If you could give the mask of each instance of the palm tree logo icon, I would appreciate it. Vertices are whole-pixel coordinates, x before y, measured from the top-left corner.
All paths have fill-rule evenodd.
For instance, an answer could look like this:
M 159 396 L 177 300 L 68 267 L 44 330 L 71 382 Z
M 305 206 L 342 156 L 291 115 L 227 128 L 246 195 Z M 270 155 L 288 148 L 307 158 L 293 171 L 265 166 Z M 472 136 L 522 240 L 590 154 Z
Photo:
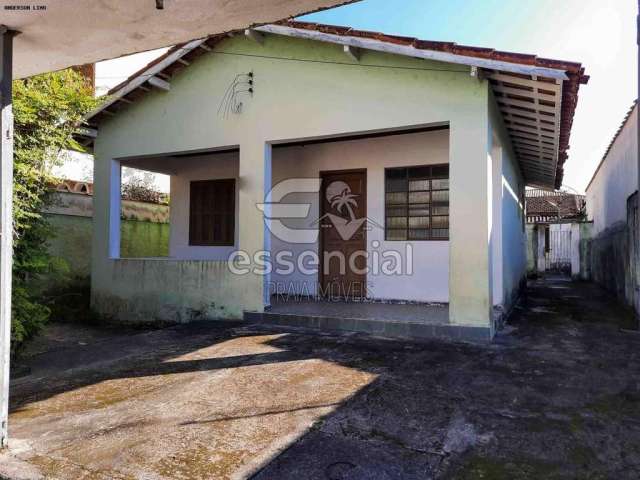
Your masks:
M 356 199 L 358 195 L 352 193 L 350 186 L 346 183 L 342 181 L 335 181 L 327 186 L 325 193 L 325 197 L 330 205 L 339 215 L 332 213 L 327 213 L 313 223 L 319 224 L 323 219 L 328 218 L 335 229 L 343 240 L 350 240 L 365 223 L 370 223 L 379 226 L 376 222 L 365 217 L 361 218 L 356 218 L 355 210 L 358 205 Z M 341 216 L 346 209 L 347 217 Z
M 351 189 L 348 184 L 342 181 L 334 181 L 326 188 L 326 198 L 332 208 L 336 209 L 337 212 L 341 214 L 346 207 L 350 221 L 356 220 L 355 214 L 353 208 L 357 208 L 357 200 L 356 202 L 357 195 L 351 193 Z

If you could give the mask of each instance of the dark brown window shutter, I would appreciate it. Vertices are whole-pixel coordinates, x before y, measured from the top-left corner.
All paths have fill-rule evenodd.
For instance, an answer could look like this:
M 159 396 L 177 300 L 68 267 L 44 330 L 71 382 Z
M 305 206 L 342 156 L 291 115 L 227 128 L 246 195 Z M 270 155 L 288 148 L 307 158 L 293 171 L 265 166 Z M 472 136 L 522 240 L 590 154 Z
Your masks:
M 218 180 L 192 181 L 190 185 L 189 244 L 196 246 L 233 246 L 235 229 L 235 179 L 222 179 Z

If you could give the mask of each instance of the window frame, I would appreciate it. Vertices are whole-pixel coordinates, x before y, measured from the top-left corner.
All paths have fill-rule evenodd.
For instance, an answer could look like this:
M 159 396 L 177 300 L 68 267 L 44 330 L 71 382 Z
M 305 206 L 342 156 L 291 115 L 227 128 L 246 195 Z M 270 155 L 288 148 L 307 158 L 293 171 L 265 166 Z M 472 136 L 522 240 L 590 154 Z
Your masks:
M 385 241 L 394 242 L 412 242 L 435 241 L 450 241 L 450 211 L 449 209 L 447 215 L 433 215 L 433 200 L 432 193 L 435 191 L 445 191 L 445 189 L 433 189 L 430 183 L 428 192 L 430 193 L 429 204 L 429 217 L 428 238 L 420 238 L 412 239 L 409 235 L 410 227 L 409 223 L 410 216 L 409 214 L 410 208 L 409 196 L 412 192 L 409 187 L 409 172 L 411 169 L 424 168 L 428 168 L 430 173 L 429 178 L 430 182 L 434 180 L 433 169 L 439 167 L 447 167 L 448 172 L 446 179 L 450 181 L 450 174 L 449 163 L 440 163 L 436 164 L 426 164 L 395 167 L 385 167 L 384 172 L 384 195 L 383 199 L 384 203 L 384 237 Z M 388 239 L 388 230 L 402 230 L 402 228 L 390 228 L 387 226 L 388 212 L 388 208 L 395 206 L 387 203 L 387 193 L 406 193 L 406 203 L 400 205 L 406 206 L 406 227 L 404 227 L 406 234 L 406 239 Z M 405 170 L 406 192 L 388 192 L 387 176 L 389 171 Z M 438 217 L 447 217 L 448 221 L 447 231 L 449 232 L 446 237 L 433 237 L 433 216 Z M 450 193 L 450 183 L 446 191 Z M 391 218 L 404 218 L 400 216 L 395 216 Z M 449 200 L 447 206 L 450 206 L 450 199 L 448 195 Z M 426 192 L 426 190 L 421 190 L 418 192 Z
M 227 247 L 235 245 L 236 235 L 236 178 L 222 178 L 219 179 L 193 180 L 189 182 L 189 202 L 188 206 L 189 210 L 188 217 L 188 245 L 198 247 L 202 246 L 207 247 Z M 194 239 L 194 232 L 192 231 L 193 189 L 196 184 L 210 184 L 214 185 L 227 184 L 231 184 L 231 199 L 232 203 L 230 208 L 230 212 L 211 212 L 210 215 L 225 215 L 229 216 L 231 224 L 230 223 L 231 237 L 229 241 L 212 241 L 210 242 Z

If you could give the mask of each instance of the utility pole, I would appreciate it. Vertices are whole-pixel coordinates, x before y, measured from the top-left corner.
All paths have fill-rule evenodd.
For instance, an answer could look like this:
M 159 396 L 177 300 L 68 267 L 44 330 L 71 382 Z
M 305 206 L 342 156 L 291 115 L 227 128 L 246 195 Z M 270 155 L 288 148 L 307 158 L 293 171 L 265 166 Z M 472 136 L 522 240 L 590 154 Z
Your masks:
M 0 390 L 0 448 L 8 447 L 8 424 L 10 357 L 12 269 L 13 237 L 12 207 L 13 191 L 13 126 L 12 103 L 12 68 L 13 38 L 14 32 L 0 24 Z

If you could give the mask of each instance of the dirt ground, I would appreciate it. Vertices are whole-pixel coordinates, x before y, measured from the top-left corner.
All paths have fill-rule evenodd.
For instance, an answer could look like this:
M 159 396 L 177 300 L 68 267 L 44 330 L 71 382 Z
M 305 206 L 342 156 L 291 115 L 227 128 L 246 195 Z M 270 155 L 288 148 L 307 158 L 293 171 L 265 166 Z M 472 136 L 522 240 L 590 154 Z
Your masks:
M 345 480 L 350 479 L 640 479 L 640 334 L 623 330 L 633 325 L 633 318 L 594 285 L 552 280 L 531 283 L 527 298 L 490 347 L 440 342 L 407 343 L 356 335 L 309 334 L 234 324 L 195 324 L 152 331 L 102 330 L 54 325 L 22 361 L 31 374 L 13 380 L 10 422 L 11 452 L 0 457 L 0 477 L 14 478 L 107 479 L 224 479 L 228 478 Z

